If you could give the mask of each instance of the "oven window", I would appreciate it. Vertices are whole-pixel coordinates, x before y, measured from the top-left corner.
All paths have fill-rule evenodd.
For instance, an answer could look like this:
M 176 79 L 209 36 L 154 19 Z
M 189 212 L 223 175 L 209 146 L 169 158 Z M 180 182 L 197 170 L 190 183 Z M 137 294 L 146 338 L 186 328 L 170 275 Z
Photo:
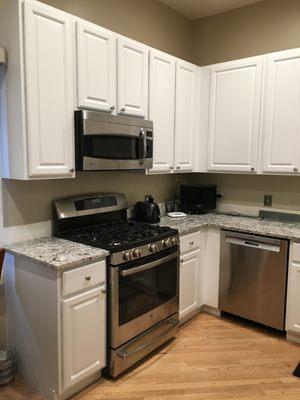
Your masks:
M 120 326 L 152 310 L 173 298 L 177 295 L 177 257 L 176 257 L 155 267 L 147 270 L 123 277 L 124 276 L 119 275 L 119 324 Z

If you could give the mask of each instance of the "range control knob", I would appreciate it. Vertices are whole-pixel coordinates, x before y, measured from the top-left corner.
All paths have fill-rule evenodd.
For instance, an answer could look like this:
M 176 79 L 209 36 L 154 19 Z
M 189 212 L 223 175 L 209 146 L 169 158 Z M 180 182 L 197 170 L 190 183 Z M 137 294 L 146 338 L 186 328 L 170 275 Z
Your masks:
M 167 247 L 165 248 L 170 247 L 171 243 L 171 240 L 169 239 L 165 239 L 163 242 L 164 247 Z
M 150 245 L 149 248 L 150 252 L 152 252 L 153 253 L 158 251 L 158 247 L 156 243 L 154 243 Z
M 142 253 L 140 249 L 134 249 L 133 252 L 133 256 L 136 258 L 140 258 L 142 255 Z
M 123 256 L 124 260 L 129 261 L 133 260 L 132 259 L 132 253 L 129 251 L 125 251 L 127 252 L 124 252 Z
M 178 239 L 176 237 L 172 237 L 174 238 L 171 238 L 171 242 L 173 246 L 176 246 L 178 243 Z

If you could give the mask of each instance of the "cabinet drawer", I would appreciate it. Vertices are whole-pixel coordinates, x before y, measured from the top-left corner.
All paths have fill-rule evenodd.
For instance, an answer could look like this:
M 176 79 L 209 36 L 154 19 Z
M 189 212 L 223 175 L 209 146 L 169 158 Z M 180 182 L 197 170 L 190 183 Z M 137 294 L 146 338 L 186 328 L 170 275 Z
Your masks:
M 63 273 L 62 286 L 63 296 L 66 296 L 76 292 L 85 290 L 96 285 L 106 282 L 106 263 L 104 260 L 80 268 L 69 271 Z
M 190 251 L 196 249 L 200 247 L 200 232 L 194 232 L 194 233 L 183 236 L 180 237 L 180 250 L 181 254 L 186 253 L 184 252 Z

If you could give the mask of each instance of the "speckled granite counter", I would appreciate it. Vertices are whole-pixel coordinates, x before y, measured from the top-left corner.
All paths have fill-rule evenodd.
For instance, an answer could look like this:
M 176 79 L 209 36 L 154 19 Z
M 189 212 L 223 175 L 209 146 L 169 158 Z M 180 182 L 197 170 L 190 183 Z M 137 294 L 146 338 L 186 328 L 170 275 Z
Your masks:
M 300 223 L 282 222 L 257 218 L 234 216 L 210 213 L 205 215 L 195 215 L 180 219 L 173 219 L 169 217 L 162 217 L 160 224 L 162 226 L 169 226 L 178 229 L 180 235 L 183 235 L 194 232 L 205 226 L 213 226 L 226 229 L 249 233 L 300 241 Z
M 88 246 L 78 243 L 54 237 L 47 237 L 28 241 L 15 243 L 6 247 L 6 252 L 16 255 L 25 257 L 39 264 L 59 270 L 72 268 L 102 260 L 109 254 L 107 251 L 94 247 Z

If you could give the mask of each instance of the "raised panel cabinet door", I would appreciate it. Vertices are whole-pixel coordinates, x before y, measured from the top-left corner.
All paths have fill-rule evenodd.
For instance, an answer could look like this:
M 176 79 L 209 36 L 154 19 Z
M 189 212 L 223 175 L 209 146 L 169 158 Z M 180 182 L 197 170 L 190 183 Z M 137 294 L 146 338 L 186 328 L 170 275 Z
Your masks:
M 131 40 L 119 37 L 118 40 L 118 113 L 138 116 L 143 117 L 147 117 L 148 105 L 148 48 L 141 44 Z
M 198 250 L 186 254 L 183 256 L 181 256 L 180 263 L 180 279 L 179 308 L 179 315 L 181 319 L 192 312 L 197 309 L 199 304 L 198 297 L 198 275 L 200 255 L 200 251 Z
M 260 110 L 261 102 L 262 68 L 262 57 L 251 58 L 218 64 L 211 67 L 210 94 L 209 117 L 208 158 L 208 170 L 225 171 L 255 172 L 257 170 L 258 154 Z
M 98 288 L 85 292 L 69 299 L 63 300 L 63 327 L 63 382 L 65 390 L 85 378 L 101 370 L 106 364 L 106 302 L 105 285 Z
M 287 310 L 286 325 L 286 329 L 300 334 L 300 265 L 292 262 L 289 267 L 288 285 L 287 294 Z
M 262 115 L 263 125 L 262 130 L 263 140 L 262 163 L 262 168 L 264 172 L 290 173 L 298 173 L 300 169 L 300 49 L 294 49 L 285 51 L 269 54 L 264 57 L 265 64 L 264 95 L 264 99 Z
M 75 32 L 74 17 L 56 9 L 37 2 L 25 1 L 24 5 L 25 25 L 24 23 L 25 43 L 26 89 L 27 123 L 28 151 L 29 176 L 33 177 L 42 176 L 71 176 L 74 172 L 74 123 L 73 119 L 74 105 L 75 65 L 74 60 Z
M 194 162 L 195 136 L 196 126 L 195 103 L 196 81 L 197 68 L 195 65 L 182 61 L 177 61 L 176 72 L 176 94 L 175 127 L 175 171 L 179 172 L 186 171 L 192 171 Z
M 154 133 L 153 166 L 152 172 L 159 171 L 163 171 L 170 172 L 173 168 L 174 142 L 174 129 L 175 107 L 175 58 L 167 54 L 155 50 L 151 50 L 150 55 L 150 67 L 149 76 L 150 80 L 149 93 L 149 119 L 153 121 Z
M 117 76 L 116 63 L 116 38 L 114 33 L 90 23 L 83 21 L 77 21 L 77 56 L 78 78 L 78 106 L 88 108 L 111 112 L 115 110 L 116 104 L 116 80 Z

